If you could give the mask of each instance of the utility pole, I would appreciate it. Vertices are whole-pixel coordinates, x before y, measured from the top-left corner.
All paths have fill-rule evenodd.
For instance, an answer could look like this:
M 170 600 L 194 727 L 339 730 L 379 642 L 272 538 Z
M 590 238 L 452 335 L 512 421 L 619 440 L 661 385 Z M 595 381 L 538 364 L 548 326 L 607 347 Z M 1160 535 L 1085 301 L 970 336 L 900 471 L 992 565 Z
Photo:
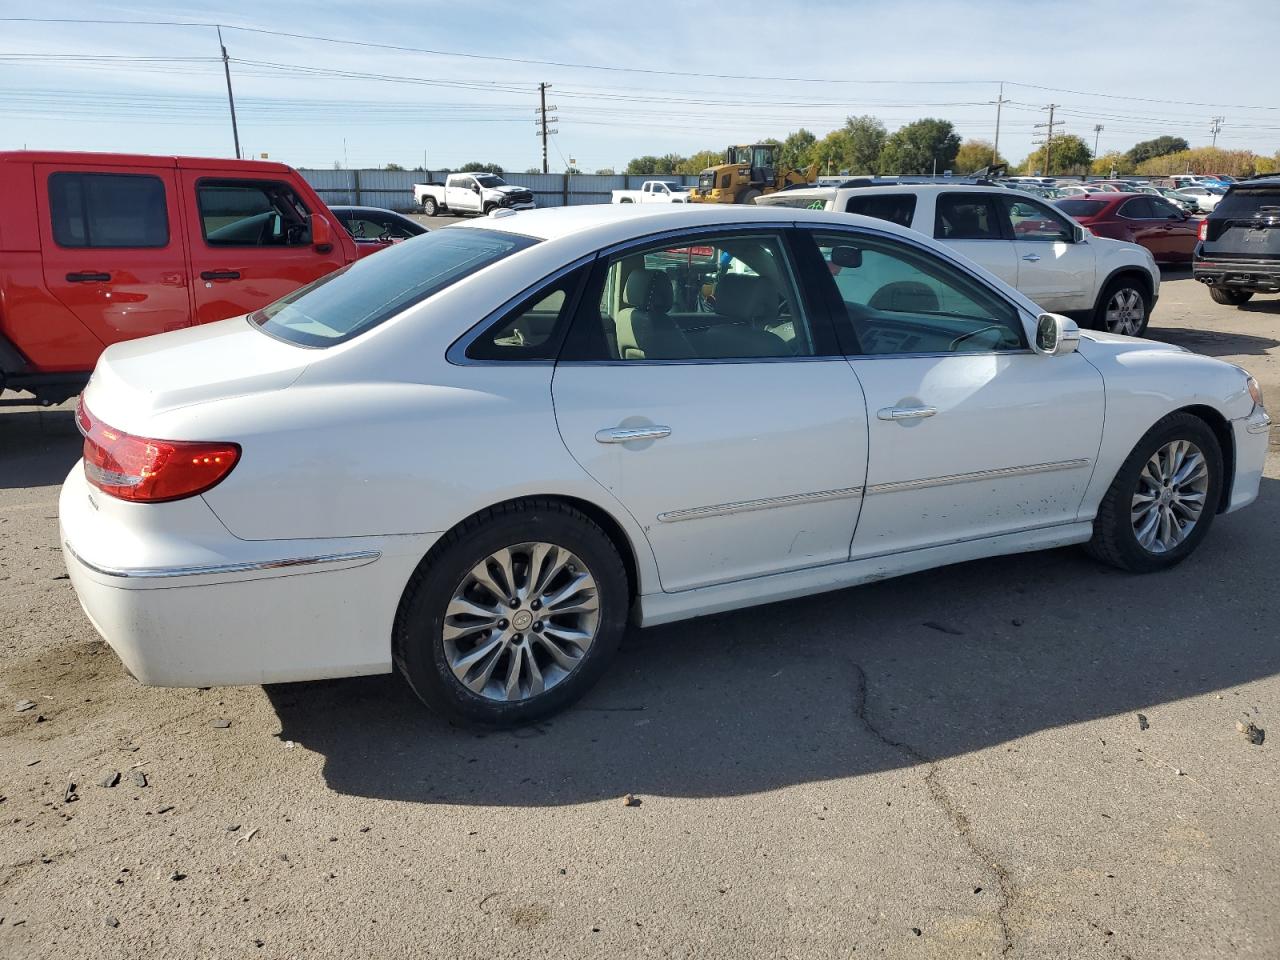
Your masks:
M 229 70 L 229 57 L 222 39 L 220 25 L 217 30 L 226 82 L 236 156 L 237 160 L 241 158 L 241 152 L 231 78 Z
M 534 110 L 539 115 L 536 122 L 537 132 L 541 139 L 542 155 L 542 170 L 544 174 L 549 173 L 547 136 L 557 134 L 558 130 L 550 128 L 550 124 L 559 119 L 548 114 L 558 108 L 554 105 L 548 106 L 546 102 L 546 92 L 552 85 L 544 82 L 539 84 L 540 106 Z
M 1212 136 L 1212 146 L 1216 148 L 1216 140 L 1221 128 L 1225 117 L 1215 117 L 1211 119 L 1211 124 L 1210 128 Z
M 1097 157 L 1100 134 L 1104 129 L 1103 124 L 1095 124 L 1094 128 L 1095 136 L 1095 145 L 1094 156 Z
M 996 125 L 995 132 L 995 141 L 993 146 L 992 165 L 998 163 L 999 152 L 998 150 L 1001 120 L 1001 110 L 1003 102 L 1008 102 L 1003 96 L 1003 83 L 1001 83 L 999 89 L 998 100 L 993 102 L 997 107 Z
M 1048 122 L 1033 125 L 1038 129 L 1043 127 L 1046 131 L 1044 141 L 1035 141 L 1043 144 L 1045 148 L 1045 168 L 1042 175 L 1052 176 L 1051 158 L 1052 140 L 1055 134 L 1055 127 L 1062 124 L 1054 121 L 1054 113 L 1058 105 L 1052 103 L 1043 109 L 1047 109 L 1049 114 Z

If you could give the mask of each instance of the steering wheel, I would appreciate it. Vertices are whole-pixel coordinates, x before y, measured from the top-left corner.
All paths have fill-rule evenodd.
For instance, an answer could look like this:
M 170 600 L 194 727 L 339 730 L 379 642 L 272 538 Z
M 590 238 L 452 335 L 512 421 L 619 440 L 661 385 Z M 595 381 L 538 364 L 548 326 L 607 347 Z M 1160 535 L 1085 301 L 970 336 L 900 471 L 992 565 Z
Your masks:
M 964 334 L 952 340 L 948 348 L 950 352 L 956 352 L 960 344 L 966 340 L 977 336 L 988 331 L 1002 331 L 1003 329 L 1000 325 L 990 324 Z

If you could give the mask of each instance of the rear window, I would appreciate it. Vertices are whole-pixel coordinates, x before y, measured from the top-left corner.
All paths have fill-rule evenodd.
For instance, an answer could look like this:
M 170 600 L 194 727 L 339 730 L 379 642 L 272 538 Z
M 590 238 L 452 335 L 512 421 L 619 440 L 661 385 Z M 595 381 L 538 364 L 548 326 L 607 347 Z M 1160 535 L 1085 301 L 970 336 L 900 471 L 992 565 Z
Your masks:
M 846 213 L 864 215 L 891 222 L 907 228 L 911 227 L 916 206 L 916 195 L 909 194 L 898 194 L 853 195 L 846 204 Z
M 1273 186 L 1265 188 L 1231 189 L 1211 214 L 1212 219 L 1247 217 L 1254 216 L 1264 207 L 1273 207 L 1275 214 L 1280 214 L 1280 186 Z
M 533 238 L 478 229 L 437 230 L 348 265 L 292 293 L 250 316 L 250 320 L 274 337 L 308 347 L 325 347 L 350 339 L 487 266 L 537 243 Z
M 54 239 L 59 246 L 71 248 L 158 248 L 168 246 L 169 235 L 165 188 L 162 180 L 154 175 L 67 173 L 53 173 L 49 178 L 50 212 Z
M 1074 218 L 1084 218 L 1096 216 L 1107 206 L 1108 201 L 1084 199 L 1064 199 L 1056 202 L 1056 206 L 1065 213 Z

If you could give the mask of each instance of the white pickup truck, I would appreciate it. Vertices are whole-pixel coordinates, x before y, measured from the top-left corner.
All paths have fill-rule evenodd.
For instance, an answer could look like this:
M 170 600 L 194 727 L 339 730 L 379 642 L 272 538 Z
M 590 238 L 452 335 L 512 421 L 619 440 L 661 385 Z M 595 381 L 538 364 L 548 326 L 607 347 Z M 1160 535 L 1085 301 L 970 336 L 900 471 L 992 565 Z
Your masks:
M 983 267 L 1048 311 L 1072 315 L 1085 325 L 1125 335 L 1142 336 L 1159 294 L 1161 274 L 1149 250 L 1136 244 L 1096 236 L 1051 204 L 1019 191 L 959 182 L 947 185 L 902 183 L 850 188 L 814 188 L 787 190 L 757 198 L 756 205 L 836 210 L 890 221 L 932 237 Z
M 414 184 L 414 198 L 424 214 L 432 216 L 442 213 L 457 215 L 470 214 L 487 214 L 497 208 L 532 209 L 536 206 L 532 190 L 508 184 L 499 176 L 488 173 L 457 173 L 448 175 L 444 184 Z
M 640 190 L 612 190 L 612 203 L 687 203 L 689 199 L 689 187 L 672 181 L 651 180 L 644 182 Z

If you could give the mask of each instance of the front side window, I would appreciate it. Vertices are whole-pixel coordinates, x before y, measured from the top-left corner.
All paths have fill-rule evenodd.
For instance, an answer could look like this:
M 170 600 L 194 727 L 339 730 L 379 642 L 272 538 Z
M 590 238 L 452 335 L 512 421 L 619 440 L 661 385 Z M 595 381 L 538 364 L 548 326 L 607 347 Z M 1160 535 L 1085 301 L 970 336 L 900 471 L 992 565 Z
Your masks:
M 600 266 L 575 320 L 573 340 L 565 354 L 572 359 L 633 361 L 780 358 L 815 355 L 813 331 L 798 293 L 783 238 L 773 233 L 707 236 L 681 243 L 671 242 L 619 254 Z
M 480 270 L 536 243 L 532 238 L 478 229 L 450 229 L 430 232 L 412 243 L 400 244 L 349 265 L 311 283 L 251 315 L 250 320 L 275 337 L 304 346 L 324 347 L 350 339 Z
M 1117 212 L 1119 216 L 1129 219 L 1150 219 L 1152 215 L 1149 201 L 1144 197 L 1129 200 L 1122 204 Z
M 904 227 L 911 228 L 916 206 L 916 195 L 909 194 L 856 194 L 850 197 L 846 205 L 846 212 L 868 216 L 892 222 Z
M 1149 199 L 1150 208 L 1154 217 L 1167 219 L 1172 218 L 1182 219 L 1182 214 L 1176 206 L 1165 199 L 1153 197 Z
M 1107 201 L 1090 199 L 1066 199 L 1057 202 L 1057 207 L 1070 216 L 1076 218 L 1086 218 L 1096 216 L 1102 212 L 1107 205 Z
M 935 222 L 935 238 L 942 240 L 966 240 L 970 239 L 991 240 L 1003 239 L 1000 224 L 1000 215 L 996 209 L 994 198 L 983 194 L 940 194 L 937 199 Z
M 48 182 L 51 222 L 54 239 L 59 246 L 71 248 L 158 248 L 167 246 L 169 239 L 169 225 L 164 182 L 156 176 L 68 172 L 51 174 Z
M 840 233 L 818 233 L 813 236 L 836 286 L 862 355 L 981 352 L 1025 349 L 1025 339 L 1018 310 L 955 266 L 926 251 L 886 238 Z
M 200 180 L 196 186 L 196 195 L 205 241 L 211 246 L 290 246 L 309 245 L 311 241 L 309 211 L 289 184 L 277 181 L 221 180 Z
M 1074 242 L 1074 229 L 1065 218 L 1042 203 L 1023 199 L 1001 198 L 1012 226 L 1014 238 L 1020 240 L 1051 242 Z
M 423 231 L 411 229 L 406 223 L 398 219 L 387 217 L 348 215 L 344 221 L 352 236 L 359 239 L 405 239 L 418 235 Z

